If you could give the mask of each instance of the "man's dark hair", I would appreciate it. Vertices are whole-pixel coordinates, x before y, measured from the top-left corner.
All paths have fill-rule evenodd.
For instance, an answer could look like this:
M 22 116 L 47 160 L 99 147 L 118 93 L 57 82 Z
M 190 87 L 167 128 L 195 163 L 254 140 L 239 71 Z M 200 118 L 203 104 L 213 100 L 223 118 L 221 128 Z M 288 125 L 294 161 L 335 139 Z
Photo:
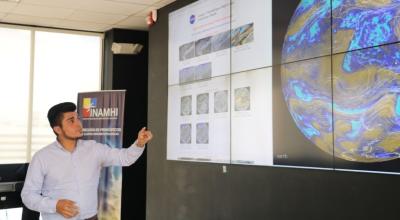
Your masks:
M 48 119 L 51 127 L 53 128 L 56 126 L 61 126 L 61 124 L 63 113 L 69 112 L 73 112 L 76 110 L 76 106 L 74 103 L 70 102 L 63 102 L 65 103 L 60 103 L 56 105 L 55 105 L 49 109 L 47 116 Z

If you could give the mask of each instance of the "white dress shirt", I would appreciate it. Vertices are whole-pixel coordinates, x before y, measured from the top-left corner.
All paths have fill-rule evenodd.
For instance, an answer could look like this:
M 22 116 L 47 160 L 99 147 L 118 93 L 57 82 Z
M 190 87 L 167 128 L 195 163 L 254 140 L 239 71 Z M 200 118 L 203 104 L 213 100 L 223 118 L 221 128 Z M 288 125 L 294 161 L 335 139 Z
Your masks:
M 97 211 L 99 178 L 102 167 L 115 166 L 128 166 L 134 163 L 141 155 L 145 148 L 138 147 L 135 143 L 128 148 L 118 149 L 110 147 L 92 140 L 78 140 L 75 150 L 72 152 L 65 150 L 58 141 L 56 141 L 37 152 L 33 157 L 30 163 L 21 196 L 24 203 L 28 208 L 36 211 L 41 212 L 43 220 L 62 220 L 67 219 L 56 212 L 56 205 L 58 200 L 63 199 L 73 200 L 79 208 L 79 214 L 70 220 L 74 220 L 85 219 L 96 215 Z

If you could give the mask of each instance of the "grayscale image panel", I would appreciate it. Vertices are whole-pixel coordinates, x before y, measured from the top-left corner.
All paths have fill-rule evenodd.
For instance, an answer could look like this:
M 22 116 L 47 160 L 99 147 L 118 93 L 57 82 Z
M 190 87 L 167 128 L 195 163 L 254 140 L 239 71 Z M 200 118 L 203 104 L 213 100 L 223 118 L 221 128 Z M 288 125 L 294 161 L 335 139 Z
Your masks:
M 181 61 L 192 58 L 195 56 L 195 44 L 194 42 L 190 42 L 190 43 L 185 44 L 179 47 L 179 55 L 180 61 Z
M 205 94 L 201 94 L 197 95 L 197 114 L 208 114 L 209 112 L 209 94 L 207 93 L 203 93 Z
M 191 115 L 192 113 L 192 97 L 190 94 L 189 96 L 185 96 L 181 97 L 181 116 Z
M 200 39 L 195 42 L 195 55 L 198 56 L 204 55 L 210 53 L 211 51 L 211 37 L 208 37 Z
M 200 80 L 207 79 L 211 78 L 212 71 L 211 66 L 211 62 L 207 63 L 201 64 L 197 66 L 195 72 L 196 80 Z
M 253 23 L 249 23 L 251 24 L 244 25 L 233 30 L 232 33 L 232 38 L 231 43 L 233 47 L 243 45 L 252 42 L 254 39 L 254 32 Z
M 191 131 L 192 127 L 191 124 L 181 124 L 180 127 L 180 143 L 183 144 L 191 144 Z
M 196 143 L 199 144 L 208 144 L 209 142 L 209 123 L 199 123 L 197 124 L 196 125 Z
M 184 83 L 191 82 L 195 80 L 195 67 L 186 67 L 188 68 L 181 69 L 179 72 L 179 83 Z
M 243 88 L 238 88 L 234 90 L 235 100 L 235 111 L 249 111 L 250 109 L 250 87 L 241 87 Z
M 228 112 L 228 90 L 224 90 L 222 91 L 218 91 L 214 93 L 214 113 L 217 113 Z
M 230 46 L 230 31 L 227 31 L 220 33 L 216 35 L 212 36 L 211 41 L 212 47 L 212 51 L 215 52 L 221 50 L 228 49 Z

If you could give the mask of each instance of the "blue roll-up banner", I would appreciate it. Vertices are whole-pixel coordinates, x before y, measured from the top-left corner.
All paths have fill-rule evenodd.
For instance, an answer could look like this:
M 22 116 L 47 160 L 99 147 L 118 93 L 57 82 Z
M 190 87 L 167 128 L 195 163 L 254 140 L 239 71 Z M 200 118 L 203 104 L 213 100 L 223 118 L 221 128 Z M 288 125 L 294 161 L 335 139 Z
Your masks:
M 113 148 L 122 148 L 123 138 L 123 128 L 125 100 L 125 90 L 120 90 L 116 91 L 109 91 L 87 92 L 78 94 L 78 113 L 81 118 L 84 134 L 83 139 L 90 140 L 95 140 L 98 142 L 106 144 Z M 107 168 L 103 168 L 100 179 L 99 188 L 99 201 L 98 205 L 99 209 L 98 216 L 99 220 L 119 220 L 121 211 L 122 174 L 122 167 L 109 167 Z

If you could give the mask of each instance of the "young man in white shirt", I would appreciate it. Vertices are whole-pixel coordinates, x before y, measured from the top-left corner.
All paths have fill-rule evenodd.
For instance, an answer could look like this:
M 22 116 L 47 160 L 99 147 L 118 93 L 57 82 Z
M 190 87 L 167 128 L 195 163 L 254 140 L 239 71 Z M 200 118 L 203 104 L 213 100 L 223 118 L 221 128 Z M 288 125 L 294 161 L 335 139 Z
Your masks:
M 24 203 L 28 208 L 37 211 L 41 213 L 43 220 L 61 220 L 65 219 L 88 220 L 97 220 L 97 192 L 99 181 L 101 168 L 109 166 L 129 166 L 135 162 L 140 156 L 144 150 L 145 144 L 152 139 L 152 133 L 144 128 L 139 131 L 137 139 L 129 148 L 116 149 L 92 140 L 83 140 L 79 139 L 83 136 L 82 129 L 82 125 L 76 111 L 76 106 L 74 103 L 66 102 L 55 105 L 50 109 L 47 116 L 54 133 L 57 135 L 56 141 L 40 150 L 35 154 L 30 163 L 21 196 Z

